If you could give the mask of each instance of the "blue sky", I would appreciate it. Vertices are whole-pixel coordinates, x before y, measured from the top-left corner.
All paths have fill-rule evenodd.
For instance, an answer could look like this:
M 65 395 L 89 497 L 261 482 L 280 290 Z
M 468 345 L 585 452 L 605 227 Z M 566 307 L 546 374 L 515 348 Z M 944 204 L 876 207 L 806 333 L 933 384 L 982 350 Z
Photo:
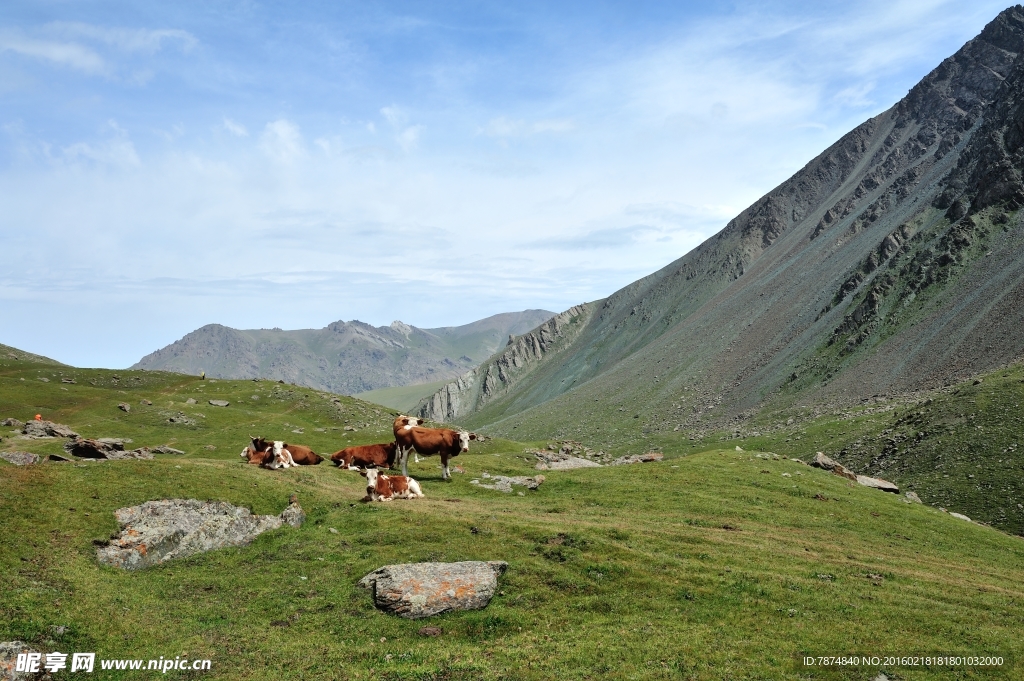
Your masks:
M 532 2 L 424 3 L 4 1 L 0 8 L 0 300 L 4 313 L 0 342 L 81 366 L 123 367 L 207 322 L 245 328 L 318 328 L 341 318 L 386 325 L 396 318 L 421 327 L 463 324 L 499 312 L 530 308 L 562 309 L 607 295 L 687 252 L 861 121 L 892 106 L 919 79 L 981 30 L 1006 5 L 992 2 Z

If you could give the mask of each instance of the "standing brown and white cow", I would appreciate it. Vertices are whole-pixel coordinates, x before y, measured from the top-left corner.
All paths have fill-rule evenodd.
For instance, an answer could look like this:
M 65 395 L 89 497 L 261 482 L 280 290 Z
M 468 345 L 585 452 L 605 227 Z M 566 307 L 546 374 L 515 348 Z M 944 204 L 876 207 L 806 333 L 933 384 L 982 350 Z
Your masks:
M 400 429 L 396 428 L 396 439 L 400 452 L 402 473 L 407 476 L 408 453 L 414 451 L 421 455 L 428 456 L 436 454 L 440 455 L 443 468 L 442 476 L 445 480 L 450 479 L 449 460 L 463 452 L 468 452 L 469 441 L 476 439 L 476 434 L 465 431 L 457 431 L 450 429 L 434 429 L 415 426 Z

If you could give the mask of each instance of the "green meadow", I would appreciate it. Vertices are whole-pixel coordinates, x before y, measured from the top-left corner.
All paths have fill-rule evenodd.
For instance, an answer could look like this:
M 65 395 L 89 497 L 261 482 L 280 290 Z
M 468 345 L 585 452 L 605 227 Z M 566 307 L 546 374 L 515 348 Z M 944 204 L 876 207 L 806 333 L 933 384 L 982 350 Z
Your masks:
M 324 455 L 350 444 L 387 441 L 392 417 L 386 407 L 269 381 L 206 381 L 168 373 L 78 369 L 8 356 L 0 361 L 0 418 L 43 418 L 69 425 L 86 437 L 130 437 L 132 447 L 170 444 L 186 455 L 158 455 L 155 461 L 71 462 L 17 467 L 0 460 L 0 640 L 21 639 L 44 651 L 95 652 L 98 658 L 209 658 L 210 672 L 167 672 L 166 678 L 280 679 L 872 679 L 881 670 L 891 679 L 1021 678 L 1024 619 L 1024 539 L 992 527 L 965 522 L 934 508 L 868 489 L 781 456 L 782 430 L 766 439 L 665 442 L 663 463 L 547 472 L 539 490 L 505 494 L 471 485 L 485 473 L 535 475 L 535 460 L 526 450 L 548 444 L 487 439 L 453 461 L 465 470 L 445 484 L 436 458 L 409 465 L 427 498 L 386 504 L 362 504 L 362 477 L 328 464 L 272 472 L 247 465 L 237 456 L 251 434 L 308 444 Z M 218 550 L 131 574 L 97 564 L 95 546 L 117 531 L 113 510 L 159 498 L 214 499 L 276 515 L 296 493 L 309 518 L 300 529 L 287 527 L 262 535 L 247 547 Z M 357 581 L 368 572 L 390 562 L 504 560 L 510 564 L 488 608 L 411 621 L 379 613 Z M 798 656 L 925 654 L 1001 655 L 1006 662 L 1000 672 L 883 665 L 825 672 L 799 667 Z M 26 440 L 2 428 L 0 449 L 58 454 L 63 440 Z M 96 678 L 154 678 L 154 672 L 96 672 Z M 424 624 L 442 628 L 438 638 L 418 634 Z M 826 437 L 806 422 L 802 438 Z M 213 407 L 208 400 L 229 400 L 230 407 Z

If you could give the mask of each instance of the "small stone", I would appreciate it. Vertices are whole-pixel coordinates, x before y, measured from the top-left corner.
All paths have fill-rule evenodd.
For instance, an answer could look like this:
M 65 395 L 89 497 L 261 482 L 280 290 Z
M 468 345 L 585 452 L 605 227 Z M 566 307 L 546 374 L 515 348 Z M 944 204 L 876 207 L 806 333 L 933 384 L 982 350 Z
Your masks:
M 428 627 L 423 627 L 418 630 L 418 634 L 422 636 L 435 637 L 439 636 L 443 633 L 440 627 L 426 626 Z
M 230 402 L 223 400 L 212 400 L 212 399 L 208 401 L 210 405 L 220 407 L 229 407 Z
M 39 463 L 41 461 L 41 457 L 36 454 L 24 452 L 0 452 L 0 458 L 14 465 L 22 466 L 23 465 L 30 465 Z
M 43 377 L 38 377 L 38 380 L 44 382 L 49 382 L 49 378 Z
M 904 495 L 908 502 L 912 503 L 916 503 L 920 504 L 923 503 L 919 496 L 913 491 L 908 491 Z
M 148 399 L 144 399 L 140 401 L 140 404 L 148 406 L 152 406 L 153 403 L 149 400 Z
M 217 446 L 213 445 L 207 445 L 203 447 L 206 450 L 215 450 Z
M 193 405 L 197 404 L 197 400 L 193 398 L 188 398 L 184 404 Z
M 969 522 L 974 522 L 967 516 L 959 513 L 953 512 L 949 512 L 949 515 L 956 518 Z
M 330 531 L 329 532 L 333 534 L 338 534 L 339 532 L 336 528 L 332 527 L 331 527 L 327 529 Z
M 129 404 L 125 403 L 119 403 L 118 406 L 119 409 L 127 413 L 130 412 L 131 408 Z

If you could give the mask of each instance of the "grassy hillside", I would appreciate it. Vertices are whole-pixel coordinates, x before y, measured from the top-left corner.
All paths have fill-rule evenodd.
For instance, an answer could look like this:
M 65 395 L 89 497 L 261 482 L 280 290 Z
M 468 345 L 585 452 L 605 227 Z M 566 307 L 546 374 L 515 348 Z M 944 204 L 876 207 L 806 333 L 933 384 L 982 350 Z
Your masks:
M 446 380 L 437 382 L 381 389 L 359 393 L 355 396 L 360 399 L 389 407 L 407 413 L 411 413 L 414 407 L 423 399 L 427 397 L 446 384 Z
M 0 461 L 0 568 L 7 581 L 0 593 L 0 640 L 24 639 L 45 650 L 97 651 L 99 658 L 181 656 L 213 659 L 212 678 L 249 679 L 675 679 L 808 678 L 792 661 L 797 653 L 970 652 L 1022 656 L 1024 545 L 1020 539 L 866 488 L 791 461 L 761 458 L 732 446 L 630 467 L 550 472 L 537 492 L 507 495 L 468 484 L 483 473 L 535 473 L 521 443 L 491 439 L 456 460 L 467 472 L 443 484 L 434 460 L 411 465 L 428 497 L 414 502 L 360 505 L 361 477 L 325 466 L 271 472 L 242 464 L 237 454 L 249 432 L 296 440 L 291 429 L 303 427 L 302 440 L 320 450 L 386 438 L 389 420 L 376 406 L 297 388 L 264 382 L 206 381 L 162 373 L 70 369 L 12 360 L 0 363 L 0 416 L 25 417 L 36 411 L 90 435 L 131 437 L 138 444 L 172 444 L 188 454 L 149 461 L 86 462 L 15 467 Z M 284 528 L 260 537 L 250 546 L 213 552 L 132 574 L 97 565 L 93 542 L 115 532 L 114 509 L 162 497 L 216 498 L 269 514 L 281 511 L 290 493 L 296 493 L 310 517 L 301 529 Z M 355 582 L 372 569 L 394 561 L 504 559 L 511 565 L 488 609 L 412 622 L 380 614 Z M 6 433 L 0 447 L 45 453 L 60 449 L 57 442 L 21 440 Z M 890 679 L 956 678 L 946 672 L 889 668 Z M 195 426 L 168 424 L 161 411 L 193 416 Z M 442 627 L 443 636 L 425 639 L 416 633 L 425 623 Z M 204 403 L 211 397 L 233 401 L 222 410 Z M 872 678 L 876 670 L 860 669 L 845 678 Z M 118 401 L 133 404 L 129 415 L 116 409 Z M 61 370 L 77 384 L 60 384 Z M 358 431 L 340 430 L 348 420 Z

